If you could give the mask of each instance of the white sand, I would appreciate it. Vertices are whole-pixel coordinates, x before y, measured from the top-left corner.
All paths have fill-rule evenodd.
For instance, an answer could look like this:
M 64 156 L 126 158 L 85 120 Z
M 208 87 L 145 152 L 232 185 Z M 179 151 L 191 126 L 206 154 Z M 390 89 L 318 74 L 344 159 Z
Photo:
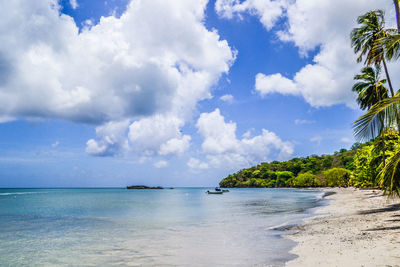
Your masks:
M 307 221 L 305 225 L 297 227 L 298 232 L 287 237 L 294 240 L 299 243 L 291 252 L 300 256 L 292 261 L 288 262 L 286 266 L 363 266 L 400 266 L 400 199 L 389 201 L 382 196 L 382 192 L 377 190 L 339 189 L 328 190 L 338 193 L 327 198 L 332 200 L 329 205 L 321 208 L 317 213 L 322 215 Z

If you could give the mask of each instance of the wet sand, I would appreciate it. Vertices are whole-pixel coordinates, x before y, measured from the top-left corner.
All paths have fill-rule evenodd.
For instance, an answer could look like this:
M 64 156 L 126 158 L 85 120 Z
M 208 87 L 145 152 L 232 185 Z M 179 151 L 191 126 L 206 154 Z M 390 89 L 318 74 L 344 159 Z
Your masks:
M 303 225 L 297 226 L 293 229 L 296 233 L 286 236 L 299 244 L 290 252 L 299 256 L 285 265 L 288 266 L 400 266 L 400 199 L 388 200 L 386 196 L 382 196 L 382 192 L 378 190 L 360 190 L 352 188 L 336 188 L 327 190 L 337 193 L 326 198 L 331 200 L 329 204 L 317 210 L 317 217 L 310 219 Z

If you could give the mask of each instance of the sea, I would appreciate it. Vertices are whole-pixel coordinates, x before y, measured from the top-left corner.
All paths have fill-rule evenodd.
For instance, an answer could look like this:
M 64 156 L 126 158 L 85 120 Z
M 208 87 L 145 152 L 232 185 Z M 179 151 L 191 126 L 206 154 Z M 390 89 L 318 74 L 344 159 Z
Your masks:
M 314 208 L 324 204 L 323 196 L 324 192 L 317 190 L 279 189 L 233 189 L 221 195 L 209 195 L 204 192 L 213 188 L 180 188 L 157 190 L 128 190 L 124 188 L 63 189 L 0 189 L 0 266 L 284 266 L 285 262 L 297 257 L 289 252 L 297 244 L 284 237 L 287 226 L 298 224 L 313 214 Z

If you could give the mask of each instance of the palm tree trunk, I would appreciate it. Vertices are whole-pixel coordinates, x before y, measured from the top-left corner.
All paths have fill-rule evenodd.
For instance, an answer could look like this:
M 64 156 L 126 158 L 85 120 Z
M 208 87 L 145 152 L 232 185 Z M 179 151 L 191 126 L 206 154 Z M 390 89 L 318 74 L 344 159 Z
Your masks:
M 394 0 L 395 9 L 397 22 L 397 27 L 400 32 L 400 15 L 399 0 Z
M 383 167 L 385 167 L 385 146 L 384 137 L 384 133 L 382 133 L 382 154 L 383 152 L 382 159 Z
M 392 97 L 394 96 L 394 92 L 391 81 L 387 67 L 385 59 L 383 58 L 382 60 L 384 67 L 385 72 L 389 86 Z
M 384 66 L 385 72 L 389 86 L 391 92 L 391 96 L 394 97 L 394 93 L 391 81 L 387 67 L 385 59 L 383 57 L 382 61 Z M 397 125 L 397 129 L 400 135 L 400 120 L 398 112 L 396 116 Z
M 382 142 L 381 140 L 382 148 L 382 162 L 383 166 L 382 169 L 386 168 L 385 167 L 385 159 L 386 161 L 385 154 L 385 145 L 384 136 L 384 132 L 382 132 Z

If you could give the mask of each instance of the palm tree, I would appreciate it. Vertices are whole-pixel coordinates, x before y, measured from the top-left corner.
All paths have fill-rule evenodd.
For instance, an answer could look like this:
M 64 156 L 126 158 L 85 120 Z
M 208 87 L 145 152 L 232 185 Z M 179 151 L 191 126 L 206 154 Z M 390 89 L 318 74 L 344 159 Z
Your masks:
M 375 54 L 383 51 L 386 50 L 386 54 L 385 55 L 388 60 L 397 59 L 400 57 L 400 11 L 399 2 L 400 0 L 392 0 L 394 1 L 395 11 L 396 15 L 397 29 L 388 29 L 385 31 L 389 34 L 385 37 L 379 39 L 374 46 L 374 52 Z
M 388 98 L 388 90 L 384 85 L 386 82 L 386 80 L 379 80 L 380 73 L 380 69 L 378 67 L 375 72 L 373 67 L 366 67 L 362 69 L 361 74 L 355 76 L 354 79 L 358 81 L 351 90 L 358 93 L 357 101 L 362 110 L 369 109 L 383 99 Z M 382 148 L 382 161 L 384 167 L 385 165 L 385 150 L 384 131 L 380 131 Z M 383 130 L 384 124 L 384 120 L 382 116 L 374 122 L 380 124 L 380 129 Z
M 357 60 L 357 62 L 361 62 L 364 56 L 366 56 L 364 63 L 368 66 L 372 64 L 378 67 L 383 64 L 388 83 L 392 96 L 394 96 L 394 92 L 385 59 L 385 55 L 384 46 L 380 45 L 376 45 L 379 41 L 385 39 L 388 35 L 388 34 L 384 27 L 385 23 L 384 16 L 384 12 L 381 10 L 377 10 L 368 12 L 357 19 L 358 24 L 361 24 L 361 27 L 353 29 L 351 36 L 351 43 L 355 53 L 359 53 Z
M 380 73 L 380 69 L 376 69 L 376 71 L 371 67 L 366 67 L 362 69 L 361 74 L 355 76 L 354 80 L 360 81 L 353 85 L 352 91 L 357 92 L 358 96 L 357 101 L 361 108 L 363 110 L 367 109 L 368 110 L 375 104 L 381 100 L 388 97 L 387 88 L 383 85 L 386 83 L 386 79 L 379 80 Z
M 395 95 L 389 76 L 385 60 L 385 55 L 388 60 L 400 59 L 400 15 L 399 0 L 394 0 L 397 22 L 397 30 L 393 29 L 384 30 L 384 16 L 382 11 L 372 11 L 358 18 L 358 23 L 364 26 L 353 30 L 351 38 L 353 48 L 356 53 L 361 52 L 357 60 L 359 63 L 366 54 L 367 56 L 365 63 L 369 65 L 372 63 L 379 65 L 381 61 L 383 63 L 391 92 L 392 98 L 384 98 L 373 106 L 369 106 L 367 113 L 362 116 L 354 122 L 354 132 L 357 139 L 364 140 L 368 140 L 377 136 L 384 131 L 384 127 L 390 127 L 397 124 L 399 126 L 400 91 Z M 385 189 L 385 193 L 392 197 L 396 195 L 400 197 L 400 146 L 389 160 L 380 173 L 380 185 Z
M 399 0 L 394 0 L 395 9 L 396 15 L 397 27 L 400 32 L 400 15 Z

